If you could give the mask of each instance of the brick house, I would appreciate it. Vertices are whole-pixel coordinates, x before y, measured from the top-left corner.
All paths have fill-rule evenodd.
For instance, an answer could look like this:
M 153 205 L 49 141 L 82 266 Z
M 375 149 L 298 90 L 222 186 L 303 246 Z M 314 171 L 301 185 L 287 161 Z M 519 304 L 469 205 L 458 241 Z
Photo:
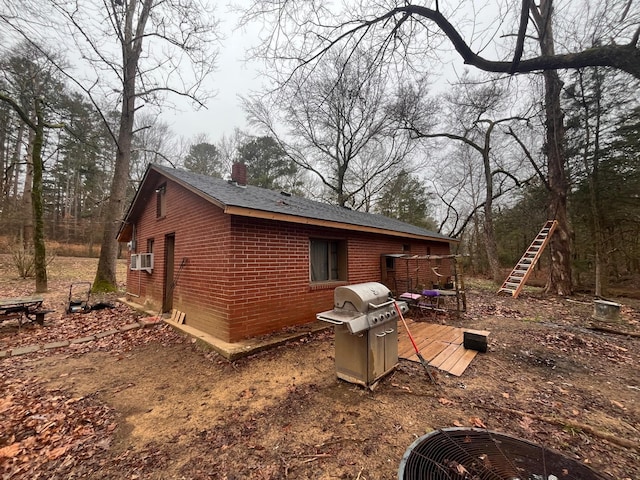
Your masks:
M 350 210 L 275 191 L 246 185 L 246 166 L 237 163 L 233 169 L 231 182 L 158 165 L 149 166 L 122 223 L 118 236 L 119 242 L 128 242 L 132 258 L 127 277 L 127 300 L 165 312 L 175 309 L 185 313 L 185 324 L 227 342 L 232 342 L 315 321 L 316 313 L 326 310 L 333 304 L 333 289 L 339 285 L 381 280 L 381 264 L 387 254 L 447 255 L 454 239 L 383 216 Z

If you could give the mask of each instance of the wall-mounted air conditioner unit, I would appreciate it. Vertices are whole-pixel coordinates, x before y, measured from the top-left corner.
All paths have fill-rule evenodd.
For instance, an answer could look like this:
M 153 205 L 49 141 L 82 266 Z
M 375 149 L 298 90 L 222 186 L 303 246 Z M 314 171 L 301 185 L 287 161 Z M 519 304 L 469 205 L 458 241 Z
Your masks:
M 155 263 L 154 262 L 153 253 L 142 253 L 140 254 L 132 254 L 130 258 L 130 270 L 143 270 L 151 274 Z
M 151 274 L 154 264 L 154 258 L 153 253 L 143 253 L 139 255 L 139 269 L 144 270 Z

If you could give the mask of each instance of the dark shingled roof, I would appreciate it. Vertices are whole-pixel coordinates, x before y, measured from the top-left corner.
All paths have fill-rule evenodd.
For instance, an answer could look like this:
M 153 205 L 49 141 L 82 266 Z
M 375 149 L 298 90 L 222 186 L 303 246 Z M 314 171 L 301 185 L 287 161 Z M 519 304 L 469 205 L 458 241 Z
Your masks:
M 232 182 L 182 170 L 153 164 L 151 168 L 192 188 L 199 191 L 217 202 L 229 207 L 237 207 L 273 213 L 340 223 L 344 224 L 388 230 L 448 241 L 457 241 L 457 240 L 438 233 L 397 220 L 380 215 L 352 210 L 345 208 L 250 185 L 240 186 Z

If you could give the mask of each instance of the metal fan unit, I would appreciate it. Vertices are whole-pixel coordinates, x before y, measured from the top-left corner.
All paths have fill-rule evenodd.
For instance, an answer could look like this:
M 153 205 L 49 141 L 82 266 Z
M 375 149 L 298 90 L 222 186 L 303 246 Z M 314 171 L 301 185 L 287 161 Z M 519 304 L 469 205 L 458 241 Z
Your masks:
M 600 474 L 583 464 L 560 453 L 524 440 L 500 433 L 474 428 L 448 428 L 437 430 L 418 438 L 406 451 L 401 461 L 398 476 L 399 480 L 610 480 L 610 477 Z

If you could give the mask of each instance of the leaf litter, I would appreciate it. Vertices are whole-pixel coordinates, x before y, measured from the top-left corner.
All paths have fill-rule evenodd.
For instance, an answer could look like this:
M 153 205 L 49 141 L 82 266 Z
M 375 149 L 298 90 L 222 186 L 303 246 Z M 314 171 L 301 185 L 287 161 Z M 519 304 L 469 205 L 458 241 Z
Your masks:
M 225 479 L 340 478 L 395 479 L 401 456 L 414 439 L 436 428 L 449 426 L 486 428 L 514 435 L 560 451 L 620 480 L 635 478 L 639 460 L 638 338 L 589 331 L 592 310 L 587 297 L 574 302 L 530 292 L 515 300 L 476 288 L 469 280 L 468 311 L 460 320 L 444 316 L 435 321 L 492 331 L 489 353 L 477 356 L 462 378 L 440 375 L 443 391 L 435 391 L 418 364 L 405 361 L 372 392 L 336 379 L 331 330 L 231 363 L 164 325 L 113 334 L 94 341 L 0 360 L 0 474 L 3 479 L 76 478 Z M 44 305 L 57 311 L 48 315 L 44 327 L 27 324 L 18 329 L 0 323 L 0 350 L 94 335 L 139 321 L 140 315 L 123 305 L 84 314 L 63 314 L 69 282 L 89 278 L 96 261 L 73 259 L 77 277 L 58 280 L 54 270 Z M 30 295 L 31 282 L 13 279 L 6 272 L 0 285 L 4 296 Z M 638 330 L 638 301 L 625 298 L 620 329 Z M 72 270 L 59 258 L 61 272 Z

